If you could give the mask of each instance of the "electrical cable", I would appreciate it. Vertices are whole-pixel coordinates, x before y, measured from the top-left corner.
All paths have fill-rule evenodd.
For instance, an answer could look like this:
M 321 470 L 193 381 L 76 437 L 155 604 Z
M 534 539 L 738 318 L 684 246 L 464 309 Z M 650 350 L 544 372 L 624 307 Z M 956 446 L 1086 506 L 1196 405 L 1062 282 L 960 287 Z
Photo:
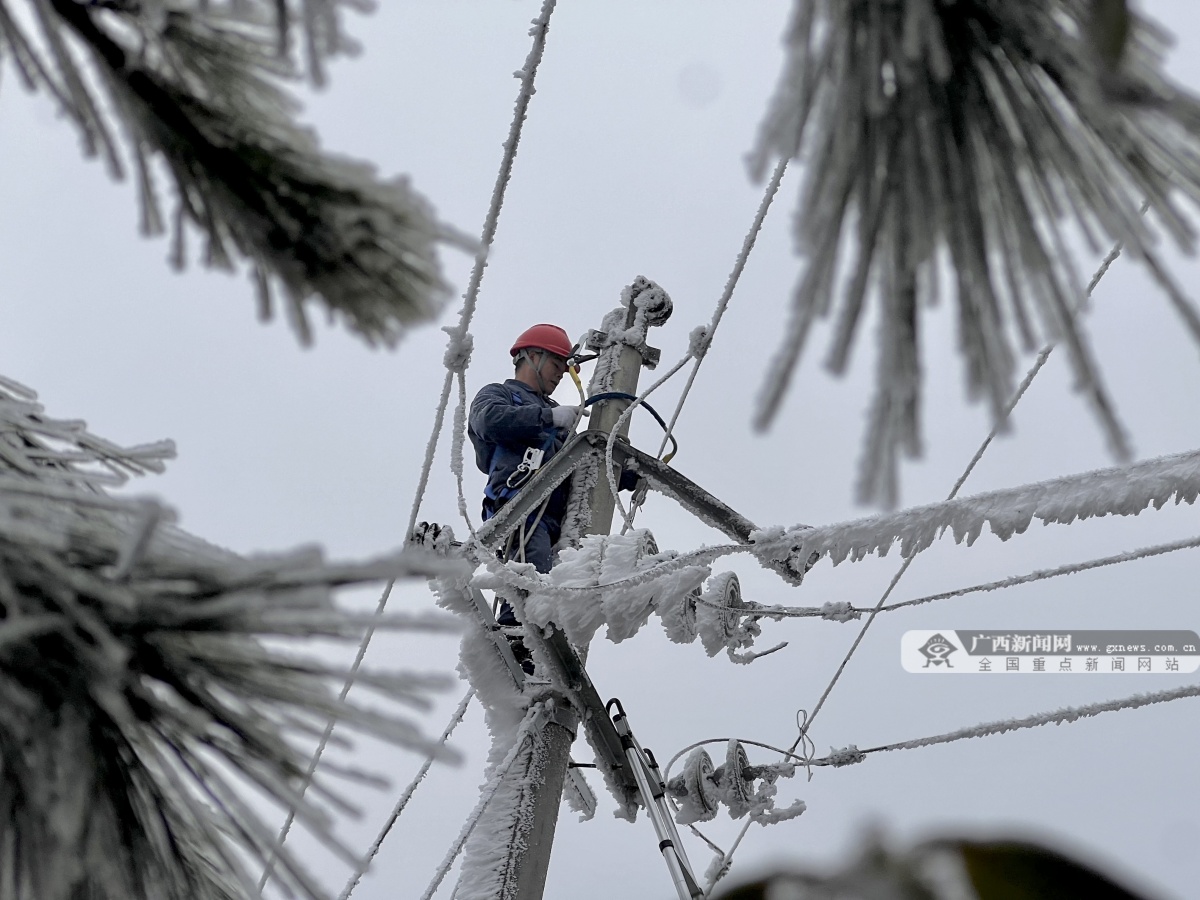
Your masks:
M 693 355 L 690 348 L 688 353 L 659 379 L 639 395 L 623 410 L 608 435 L 605 451 L 605 466 L 607 483 L 616 508 L 621 514 L 623 522 L 622 535 L 632 524 L 632 516 L 626 509 L 620 499 L 618 486 L 614 470 L 613 453 L 616 439 L 621 430 L 629 420 L 634 409 L 639 406 L 646 406 L 644 399 L 672 378 Z M 663 425 L 662 419 L 655 411 L 651 410 L 655 418 Z M 665 459 L 672 458 L 673 453 Z M 676 451 L 679 445 L 675 444 Z
M 812 723 L 839 680 L 847 665 L 862 642 L 871 625 L 900 580 L 917 557 L 916 553 L 905 558 L 875 606 L 869 613 L 858 634 L 814 707 L 811 715 L 801 729 L 800 734 L 789 750 L 791 754 L 807 736 Z M 984 440 L 951 490 L 947 499 L 954 499 L 1002 426 L 1008 419 L 1033 380 L 1044 365 L 1055 345 L 1051 344 L 1042 350 L 1034 364 Z M 1079 307 L 1083 307 L 1104 275 L 1121 253 L 1124 244 L 1117 242 L 1102 262 L 1089 283 Z M 721 868 L 708 886 L 706 896 L 729 868 L 733 853 L 748 829 L 751 822 L 747 822 L 741 830 L 735 843 L 723 860 Z
M 667 424 L 663 418 L 650 404 L 645 402 L 643 398 L 659 384 L 656 385 L 639 397 L 635 395 L 623 392 L 611 391 L 598 393 L 589 397 L 583 402 L 583 406 L 587 407 L 599 401 L 616 400 L 624 400 L 631 401 L 631 406 L 626 408 L 626 412 L 636 405 L 640 405 L 650 413 L 662 428 L 664 432 L 663 445 L 659 450 L 660 455 L 667 442 L 672 444 L 672 450 L 660 459 L 665 463 L 669 462 L 678 452 L 679 448 L 678 442 L 669 432 Z M 676 367 L 660 380 L 660 384 L 676 372 L 691 356 L 684 357 Z
M 662 381 L 671 376 L 690 358 L 695 360 L 669 422 L 665 424 L 655 412 L 655 416 L 663 426 L 665 434 L 656 454 L 667 463 L 679 449 L 673 431 L 693 385 L 699 368 L 706 355 L 755 244 L 770 207 L 783 179 L 789 160 L 785 157 L 778 162 L 769 181 L 750 228 L 743 240 L 743 244 L 714 311 L 712 318 L 701 334 L 693 331 L 693 339 L 687 355 Z M 614 500 L 622 515 L 622 535 L 632 526 L 639 504 L 626 511 L 614 489 Z M 611 440 L 606 452 L 606 461 L 610 474 L 610 490 L 613 490 L 611 472 Z M 662 455 L 669 440 L 674 448 L 666 457 Z
M 1200 548 L 1200 537 L 1194 537 L 1061 566 L 942 592 L 902 601 L 881 607 L 878 612 L 887 612 L 936 601 L 1007 588 L 1161 555 L 1186 549 Z M 872 610 L 868 607 L 828 604 L 824 607 L 798 607 L 768 606 L 758 604 L 745 606 L 742 611 L 746 614 L 758 618 L 822 618 L 839 621 L 855 618 Z M 697 597 L 696 603 L 714 608 L 721 608 L 719 604 Z
M 532 46 L 520 74 L 520 86 L 499 172 L 493 190 L 474 263 L 457 326 L 447 330 L 450 339 L 444 360 L 447 371 L 414 500 L 406 533 L 411 534 L 415 526 L 428 481 L 455 373 L 461 374 L 469 364 L 471 339 L 469 327 L 477 305 L 478 293 L 510 178 L 523 126 L 534 91 L 534 80 L 543 55 L 550 19 L 557 0 L 544 0 L 541 12 L 531 28 Z M 298 800 L 306 792 L 336 724 L 336 719 L 331 719 L 323 733 L 299 789 Z M 276 849 L 268 859 L 258 885 L 260 895 L 274 868 L 279 848 L 285 843 L 296 815 L 294 805 L 279 832 Z M 339 702 L 343 701 L 352 687 L 374 633 L 373 625 L 366 631 L 339 697 Z M 376 617 L 382 615 L 394 585 L 391 579 L 385 586 L 376 608 Z
M 428 772 L 435 758 L 435 753 L 430 753 L 414 777 L 398 799 L 390 815 L 366 854 L 362 859 L 340 894 L 338 900 L 348 900 L 363 876 L 377 855 L 383 843 L 414 793 Z M 445 745 L 459 723 L 460 724 L 471 701 L 476 696 L 475 688 L 470 688 L 463 697 L 436 745 L 439 749 Z
M 991 591 L 1081 572 L 1112 565 L 1156 556 L 1180 550 L 1200 547 L 1200 536 L 1189 539 L 1157 545 L 1150 547 L 1045 570 L 1037 570 L 1026 575 L 1013 577 L 904 601 L 882 607 L 879 611 L 884 612 L 974 593 Z
M 785 157 L 778 162 L 769 181 L 751 226 L 743 241 L 742 246 L 703 338 L 703 350 L 695 356 L 695 363 L 689 375 L 666 430 L 667 436 L 671 436 L 696 377 L 699 368 L 709 348 L 753 249 L 770 207 L 783 179 L 789 160 Z M 665 437 L 658 451 L 660 455 L 667 442 Z
M 813 766 L 845 765 L 851 762 L 860 762 L 867 754 L 913 749 L 958 741 L 971 738 L 991 736 L 1051 724 L 1068 724 L 1105 713 L 1144 707 L 1200 695 L 1200 685 L 1190 685 L 1151 693 L 1135 694 L 1118 700 L 1106 701 L 1075 707 L 1066 707 L 1052 712 L 1042 713 L 1022 718 L 989 722 L 929 737 L 883 745 L 835 757 L 810 760 Z
M 542 704 L 536 703 L 529 708 L 514 738 L 514 743 L 483 789 L 475 807 L 471 812 L 451 847 L 436 871 L 433 879 L 422 896 L 420 900 L 431 900 L 481 818 L 489 803 L 525 745 L 531 738 L 531 733 L 542 712 Z
M 952 488 L 947 499 L 954 499 L 1002 425 L 1009 417 L 1054 348 L 1052 344 L 1043 349 L 1013 398 L 1006 406 L 1002 415 Z M 877 614 L 884 605 L 899 581 L 916 558 L 915 554 L 906 558 L 864 623 L 861 630 L 818 701 L 804 729 L 806 733 L 862 640 Z M 1119 241 L 1104 259 L 1088 286 L 1081 307 L 1091 295 L 1100 280 L 1121 253 L 1122 245 Z

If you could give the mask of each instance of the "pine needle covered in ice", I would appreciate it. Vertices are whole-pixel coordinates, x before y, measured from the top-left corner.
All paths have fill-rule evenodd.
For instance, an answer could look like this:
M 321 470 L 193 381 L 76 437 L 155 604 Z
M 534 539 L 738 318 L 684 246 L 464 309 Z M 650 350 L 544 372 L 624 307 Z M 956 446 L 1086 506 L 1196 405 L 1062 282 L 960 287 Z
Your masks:
M 787 66 L 762 130 L 752 166 L 760 176 L 775 157 L 798 157 L 806 166 L 796 222 L 796 242 L 805 262 L 776 366 L 761 398 L 757 422 L 764 427 L 776 415 L 811 327 L 820 317 L 834 317 L 828 367 L 842 373 L 872 297 L 879 317 L 878 375 L 859 481 L 860 500 L 895 504 L 897 454 L 919 455 L 921 379 L 919 345 L 922 308 L 935 303 L 940 289 L 953 295 L 969 396 L 986 398 L 997 421 L 1012 391 L 1017 353 L 1060 340 L 1117 456 L 1128 457 L 1125 437 L 1098 379 L 1095 363 L 1074 316 L 1083 294 L 1067 242 L 1080 237 L 1096 252 L 1117 240 L 1146 264 L 1198 340 L 1200 317 L 1167 275 L 1155 254 L 1155 224 L 1190 251 L 1195 236 L 1179 202 L 1200 200 L 1200 101 L 1167 82 L 1160 67 L 1165 35 L 1118 4 L 1065 0 L 797 0 L 787 39 Z M 1099 13 L 1115 7 L 1119 15 L 1109 23 Z
M 306 305 L 315 299 L 370 343 L 394 344 L 408 325 L 435 317 L 447 295 L 435 251 L 441 242 L 466 246 L 466 240 L 438 222 L 427 202 L 403 178 L 380 180 L 370 166 L 321 153 L 312 134 L 294 123 L 295 105 L 277 84 L 294 70 L 279 46 L 288 43 L 290 13 L 286 3 L 80 3 L 75 0 L 28 0 L 42 33 L 36 41 L 4 0 L 0 0 L 0 53 L 7 52 L 29 86 L 46 88 L 81 132 L 86 153 L 103 155 L 116 176 L 125 169 L 115 133 L 123 133 L 139 179 L 143 233 L 158 234 L 166 230 L 155 181 L 166 174 L 175 195 L 173 263 L 185 264 L 185 228 L 194 227 L 205 237 L 204 264 L 229 268 L 237 258 L 248 263 L 259 289 L 261 314 L 269 317 L 276 288 L 281 288 L 289 316 L 303 341 L 311 340 Z M 319 80 L 322 58 L 345 47 L 332 0 L 304 0 L 308 69 Z
M 297 641 L 315 638 L 355 641 L 369 625 L 425 631 L 453 629 L 445 617 L 394 617 L 381 621 L 343 611 L 331 603 L 330 587 L 399 576 L 437 574 L 451 564 L 432 558 L 404 555 L 367 564 L 332 566 L 315 551 L 250 560 L 204 543 L 167 524 L 171 515 L 153 502 L 108 496 L 91 470 L 140 471 L 157 455 L 145 449 L 126 452 L 87 433 L 80 423 L 55 422 L 44 415 L 30 391 L 0 380 L 0 898 L 220 900 L 256 894 L 246 863 L 276 854 L 274 829 L 264 824 L 251 794 L 291 808 L 317 837 L 336 848 L 331 813 L 345 808 L 321 773 L 301 798 L 311 747 L 330 719 L 424 752 L 434 748 L 413 723 L 389 710 L 337 700 L 348 666 L 297 652 Z M 356 682 L 387 700 L 421 708 L 442 680 L 410 673 L 360 671 Z M 320 890 L 285 848 L 276 858 L 276 872 L 286 889 L 313 898 Z

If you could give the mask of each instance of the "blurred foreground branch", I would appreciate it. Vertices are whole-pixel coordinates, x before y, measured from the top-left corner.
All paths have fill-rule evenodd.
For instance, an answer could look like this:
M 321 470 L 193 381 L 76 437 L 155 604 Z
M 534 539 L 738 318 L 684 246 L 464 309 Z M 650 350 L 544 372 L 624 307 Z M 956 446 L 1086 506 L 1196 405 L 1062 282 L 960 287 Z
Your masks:
M 47 90 L 80 133 L 86 155 L 104 158 L 112 175 L 123 177 L 127 156 L 134 164 L 140 191 L 142 232 L 153 236 L 166 230 L 157 184 L 165 174 L 175 194 L 172 262 L 184 266 L 187 225 L 204 235 L 203 263 L 230 269 L 238 259 L 248 263 L 258 287 L 261 315 L 270 316 L 273 296 L 280 287 L 287 311 L 302 340 L 311 340 L 307 304 L 314 299 L 370 343 L 395 344 L 408 325 L 435 317 L 447 296 L 435 251 L 442 242 L 466 248 L 471 242 L 439 222 L 427 202 L 402 178 L 380 180 L 370 166 L 321 153 L 313 134 L 295 123 L 296 105 L 279 86 L 302 70 L 290 51 L 293 19 L 300 19 L 305 40 L 305 68 L 315 81 L 323 81 L 323 59 L 353 47 L 340 30 L 338 0 L 302 0 L 294 10 L 287 1 L 241 0 L 232 3 L 51 0 L 0 0 L 0 56 L 8 55 L 27 87 Z M 129 153 L 118 151 L 121 137 Z
M 438 750 L 410 720 L 363 704 L 339 702 L 336 691 L 348 665 L 296 653 L 296 641 L 317 638 L 357 641 L 368 626 L 442 633 L 457 627 L 440 615 L 373 617 L 341 611 L 330 600 L 333 586 L 405 576 L 441 574 L 452 564 L 432 556 L 405 554 L 365 564 L 329 566 L 316 550 L 247 560 L 173 528 L 170 513 L 154 502 L 113 497 L 103 487 L 125 474 L 153 469 L 172 451 L 168 444 L 124 450 L 87 433 L 81 424 L 48 419 L 30 391 L 0 380 L 0 897 L 46 900 L 157 898 L 161 900 L 218 900 L 256 895 L 255 880 L 244 866 L 280 852 L 249 794 L 290 809 L 320 840 L 349 857 L 333 835 L 333 813 L 347 809 L 325 777 L 318 777 L 304 798 L 297 789 L 307 773 L 308 749 L 330 719 L 424 753 Z M 431 691 L 447 686 L 449 680 L 405 672 L 361 671 L 356 682 L 387 700 L 424 709 Z M 284 889 L 311 898 L 322 893 L 298 861 L 284 849 L 275 867 Z M 343 776 L 373 780 L 363 773 L 338 772 Z
M 1155 249 L 1160 231 L 1191 252 L 1196 234 L 1185 210 L 1200 201 L 1200 101 L 1167 81 L 1161 66 L 1166 35 L 1115 0 L 797 0 L 787 40 L 787 66 L 762 130 L 751 168 L 761 177 L 775 157 L 797 157 L 806 164 L 795 234 L 804 266 L 774 370 L 761 395 L 757 421 L 763 428 L 776 416 L 811 328 L 820 318 L 834 317 L 827 367 L 843 373 L 872 296 L 878 315 L 877 381 L 859 479 L 859 500 L 896 504 L 898 455 L 921 453 L 921 314 L 947 289 L 953 296 L 969 397 L 986 399 L 998 422 L 1013 391 L 1016 355 L 1050 341 L 1064 344 L 1076 377 L 1119 459 L 1131 454 L 1076 316 L 1084 298 L 1070 243 L 1081 238 L 1095 254 L 1117 241 L 1147 266 L 1198 341 L 1200 315 L 1170 278 Z

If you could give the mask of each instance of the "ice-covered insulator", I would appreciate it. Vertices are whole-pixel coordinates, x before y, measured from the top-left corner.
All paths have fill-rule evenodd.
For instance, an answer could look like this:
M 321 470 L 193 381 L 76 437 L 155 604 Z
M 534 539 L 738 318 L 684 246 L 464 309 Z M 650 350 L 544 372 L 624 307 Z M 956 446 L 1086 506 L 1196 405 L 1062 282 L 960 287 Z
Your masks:
M 454 546 L 454 533 L 450 526 L 427 522 L 419 522 L 408 536 L 408 544 L 442 555 L 447 555 Z
M 701 640 L 708 655 L 712 656 L 727 646 L 737 632 L 742 614 L 743 602 L 739 582 L 735 572 L 726 572 L 711 578 L 699 602 L 697 626 Z
M 667 292 L 654 282 L 643 276 L 637 276 L 628 290 L 632 303 L 643 311 L 646 323 L 651 326 L 661 326 L 668 320 L 673 311 L 673 303 Z
M 645 557 L 657 555 L 660 551 L 653 533 L 648 529 L 641 529 L 640 540 L 638 550 L 638 560 L 644 559 Z
M 755 774 L 751 767 L 746 753 L 741 743 L 736 740 L 730 740 L 728 744 L 725 764 L 717 770 L 714 778 L 722 801 L 726 804 L 731 818 L 740 818 L 750 811 L 753 800 L 752 784 Z
M 720 796 L 714 780 L 715 773 L 711 757 L 703 748 L 696 748 L 689 754 L 681 774 L 671 779 L 668 785 L 668 792 L 681 802 L 675 817 L 678 824 L 686 825 L 709 820 L 715 817 L 719 807 Z
M 697 586 L 660 614 L 664 630 L 669 639 L 676 643 L 692 643 L 698 635 L 697 612 L 702 594 L 701 588 Z

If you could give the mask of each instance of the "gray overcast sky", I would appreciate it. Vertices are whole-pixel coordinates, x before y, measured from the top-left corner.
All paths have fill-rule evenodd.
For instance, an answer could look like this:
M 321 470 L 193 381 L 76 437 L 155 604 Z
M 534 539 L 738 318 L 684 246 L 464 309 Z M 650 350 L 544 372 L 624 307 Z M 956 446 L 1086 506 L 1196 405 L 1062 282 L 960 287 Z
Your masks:
M 1 373 L 36 388 L 53 416 L 86 419 L 96 433 L 127 444 L 171 436 L 180 452 L 166 475 L 134 487 L 163 496 L 193 533 L 247 553 L 318 541 L 334 556 L 369 556 L 400 544 L 441 381 L 444 336 L 431 325 L 393 352 L 370 351 L 335 328 L 320 328 L 315 348 L 302 350 L 283 322 L 258 326 L 245 278 L 166 267 L 167 243 L 137 239 L 134 192 L 78 158 L 78 141 L 43 97 L 27 97 L 9 76 L 0 95 Z M 558 321 L 573 335 L 596 325 L 636 274 L 656 280 L 674 296 L 676 315 L 655 337 L 668 363 L 683 355 L 689 330 L 708 319 L 761 196 L 742 166 L 778 71 L 786 4 L 567 2 L 557 12 L 479 307 L 470 390 L 505 376 L 510 339 L 533 321 Z M 731 879 L 781 860 L 825 866 L 849 854 L 864 825 L 878 822 L 899 842 L 954 828 L 1045 834 L 1102 860 L 1166 897 L 1191 897 L 1200 872 L 1195 700 L 1075 724 L 896 754 L 782 784 L 782 805 L 802 796 L 809 811 L 797 821 L 749 832 Z M 485 214 L 537 2 L 438 2 L 394 2 L 350 26 L 366 45 L 362 58 L 334 67 L 332 88 L 308 101 L 307 115 L 328 148 L 374 161 L 385 173 L 408 173 L 449 223 L 476 234 Z M 834 381 L 819 367 L 828 331 L 818 331 L 777 425 L 765 436 L 750 431 L 751 400 L 765 377 L 797 269 L 789 235 L 798 179 L 790 173 L 680 422 L 677 468 L 759 524 L 828 523 L 864 515 L 850 500 L 872 369 L 872 324 L 864 328 L 850 377 Z M 1193 550 L 1171 556 L 882 617 L 872 629 L 811 732 L 818 751 L 916 738 L 983 721 L 1176 686 L 1188 676 L 923 678 L 900 671 L 899 635 L 911 628 L 1198 628 Z M 601 695 L 621 697 L 641 741 L 663 759 L 696 739 L 733 736 L 790 745 L 796 709 L 812 707 L 859 627 L 794 619 L 767 625 L 759 646 L 790 640 L 788 649 L 745 668 L 666 641 L 655 624 L 620 646 L 597 640 L 589 665 Z M 1142 270 L 1122 258 L 1102 283 L 1087 327 L 1141 459 L 1200 447 L 1199 356 Z M 900 599 L 1197 534 L 1195 509 L 1186 506 L 1119 520 L 1037 528 L 1006 543 L 985 534 L 972 549 L 944 540 L 917 560 L 895 594 Z M 972 493 L 1109 465 L 1099 433 L 1056 358 L 1017 411 L 1014 432 L 994 445 L 964 490 Z M 476 708 L 455 737 L 466 764 L 433 771 L 355 896 L 367 900 L 420 895 L 475 799 L 487 739 Z M 613 821 L 604 796 L 594 822 L 561 818 L 547 896 L 671 896 L 650 824 Z M 988 428 L 983 410 L 964 404 L 950 309 L 926 316 L 926 459 L 904 469 L 904 504 L 942 500 Z M 800 589 L 789 588 L 744 558 L 731 558 L 749 600 L 807 606 L 838 600 L 873 605 L 900 562 L 893 556 L 834 567 L 822 561 Z M 1200 30 L 1188 3 L 1143 4 L 1179 36 L 1171 68 L 1184 83 L 1200 86 Z M 452 670 L 455 642 L 399 639 L 377 643 L 367 664 Z M 664 548 L 688 550 L 717 537 L 659 497 L 641 518 Z M 421 518 L 455 523 L 456 501 L 444 442 Z M 352 846 L 365 848 L 390 809 L 395 793 L 357 794 L 365 814 L 343 830 Z M 369 745 L 355 757 L 405 785 L 420 760 Z M 297 844 L 336 891 L 347 868 L 299 839 Z M 428 609 L 431 596 L 420 583 L 396 592 L 394 608 Z M 448 255 L 446 272 L 458 291 L 466 285 L 469 258 Z M 632 433 L 642 447 L 657 448 L 657 428 L 643 415 Z M 436 735 L 459 695 L 453 691 L 425 721 Z M 740 825 L 720 816 L 708 833 L 726 847 Z M 1190 289 L 1200 268 L 1172 254 L 1175 274 Z M 681 384 L 663 387 L 656 406 L 669 411 Z M 709 856 L 694 840 L 687 848 L 701 871 Z M 467 473 L 472 510 L 483 477 Z M 372 606 L 376 595 L 362 591 L 348 599 Z

